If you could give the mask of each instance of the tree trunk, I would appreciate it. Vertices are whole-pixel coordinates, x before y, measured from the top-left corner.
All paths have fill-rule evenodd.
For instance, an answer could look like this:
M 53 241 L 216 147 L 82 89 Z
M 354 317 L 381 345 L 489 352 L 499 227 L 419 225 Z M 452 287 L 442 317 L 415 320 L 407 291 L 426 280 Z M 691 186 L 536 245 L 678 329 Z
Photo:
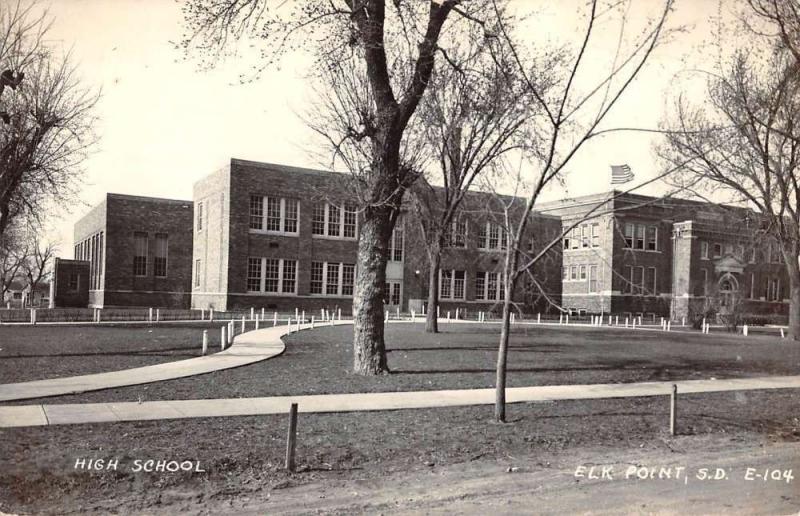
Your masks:
M 794 340 L 800 340 L 800 265 L 798 265 L 798 257 L 786 257 L 785 255 L 789 280 L 790 292 L 789 321 L 788 319 L 788 337 Z
M 438 297 L 438 277 L 441 259 L 441 255 L 438 248 L 429 252 L 429 277 L 428 298 L 426 320 L 426 333 L 438 333 L 438 308 L 439 304 Z
M 384 305 L 383 301 L 386 276 L 387 253 L 392 232 L 391 213 L 390 208 L 372 208 L 365 211 L 359 239 L 355 290 L 353 301 L 354 323 L 354 339 L 353 343 L 354 355 L 354 373 L 364 375 L 378 375 L 389 372 L 387 362 L 384 338 Z
M 505 413 L 506 393 L 507 354 L 510 335 L 510 319 L 511 309 L 510 296 L 504 296 L 500 338 L 500 342 L 498 351 L 496 371 L 496 387 L 495 420 L 498 422 L 505 422 L 506 418 Z

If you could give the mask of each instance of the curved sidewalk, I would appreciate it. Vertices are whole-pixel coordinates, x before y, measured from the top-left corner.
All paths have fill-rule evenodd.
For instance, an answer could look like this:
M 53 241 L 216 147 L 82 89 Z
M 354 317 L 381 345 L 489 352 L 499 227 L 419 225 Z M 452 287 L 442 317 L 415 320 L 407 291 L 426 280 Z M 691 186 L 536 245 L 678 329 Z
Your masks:
M 233 345 L 224 351 L 206 356 L 142 367 L 102 373 L 7 384 L 0 384 L 0 401 L 11 401 L 70 394 L 149 383 L 203 374 L 247 365 L 268 359 L 281 354 L 286 349 L 281 337 L 297 330 L 297 325 L 286 324 L 247 332 L 234 337 Z M 299 325 L 300 330 L 311 328 L 310 324 Z M 352 321 L 341 321 L 334 324 L 352 324 Z
M 126 402 L 12 406 L 0 407 L 0 428 L 34 426 L 211 417 L 269 415 L 288 413 L 291 403 L 298 403 L 298 411 L 306 413 L 320 413 L 412 409 L 494 404 L 494 388 L 480 389 L 312 395 L 248 398 L 158 401 L 140 403 Z M 619 384 L 566 385 L 510 388 L 506 389 L 507 403 L 655 396 L 669 396 L 673 384 L 677 385 L 679 394 L 774 389 L 800 388 L 800 375 L 722 380 L 694 380 L 671 382 L 650 382 Z

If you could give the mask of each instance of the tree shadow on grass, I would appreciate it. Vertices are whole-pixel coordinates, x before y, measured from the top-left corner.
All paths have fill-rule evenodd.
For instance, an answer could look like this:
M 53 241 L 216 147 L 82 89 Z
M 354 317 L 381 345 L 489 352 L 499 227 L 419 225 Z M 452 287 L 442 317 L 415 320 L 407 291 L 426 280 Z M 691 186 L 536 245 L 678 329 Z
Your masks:
M 490 345 L 488 346 L 453 346 L 431 347 L 418 347 L 396 348 L 387 349 L 387 353 L 396 352 L 434 351 L 497 351 L 497 345 Z M 543 347 L 531 346 L 509 346 L 509 350 L 517 352 L 555 353 L 560 352 L 563 346 L 548 345 Z
M 68 353 L 36 354 L 6 355 L 0 356 L 0 360 L 9 359 L 48 358 L 74 357 L 131 356 L 159 356 L 182 357 L 180 356 L 192 357 L 199 356 L 195 353 L 167 353 L 171 351 L 182 351 L 186 352 L 193 351 L 198 351 L 198 347 L 182 347 L 151 350 L 112 351 L 106 352 L 80 353 Z

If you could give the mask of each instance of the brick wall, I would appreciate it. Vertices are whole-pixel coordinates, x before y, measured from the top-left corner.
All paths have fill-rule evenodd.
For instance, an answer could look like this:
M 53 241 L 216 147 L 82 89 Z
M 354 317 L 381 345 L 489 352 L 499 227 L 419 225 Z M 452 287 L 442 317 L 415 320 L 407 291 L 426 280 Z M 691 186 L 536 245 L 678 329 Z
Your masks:
M 55 308 L 68 307 L 86 307 L 89 303 L 89 261 L 70 260 L 55 258 L 53 280 L 54 284 L 53 288 L 54 304 Z M 76 289 L 70 287 L 70 280 L 73 275 L 77 275 L 78 284 Z

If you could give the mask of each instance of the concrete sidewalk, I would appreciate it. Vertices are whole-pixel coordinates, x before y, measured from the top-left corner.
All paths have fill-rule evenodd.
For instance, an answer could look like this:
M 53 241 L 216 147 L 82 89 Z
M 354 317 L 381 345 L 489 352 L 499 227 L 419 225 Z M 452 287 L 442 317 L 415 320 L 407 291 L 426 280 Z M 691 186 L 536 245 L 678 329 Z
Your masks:
M 281 337 L 298 329 L 297 324 L 287 324 L 247 332 L 234 337 L 233 345 L 224 351 L 207 356 L 130 369 L 88 375 L 58 378 L 0 385 L 0 401 L 9 401 L 70 394 L 149 383 L 203 374 L 246 365 L 268 359 L 281 354 L 285 348 Z M 311 324 L 302 324 L 298 326 L 300 330 L 311 328 Z M 341 321 L 334 324 L 352 324 L 352 321 Z
M 487 389 L 312 395 L 249 398 L 158 401 L 139 403 L 133 402 L 37 405 L 0 407 L 0 427 L 16 427 L 208 417 L 265 415 L 287 413 L 291 403 L 297 403 L 300 413 L 321 413 L 428 408 L 494 404 L 495 390 Z M 620 384 L 567 385 L 507 388 L 507 402 L 512 403 L 563 400 L 656 396 L 669 396 L 673 384 L 677 384 L 679 394 L 772 389 L 800 388 L 800 376 L 773 377 L 720 380 L 693 380 L 673 382 L 651 382 Z

